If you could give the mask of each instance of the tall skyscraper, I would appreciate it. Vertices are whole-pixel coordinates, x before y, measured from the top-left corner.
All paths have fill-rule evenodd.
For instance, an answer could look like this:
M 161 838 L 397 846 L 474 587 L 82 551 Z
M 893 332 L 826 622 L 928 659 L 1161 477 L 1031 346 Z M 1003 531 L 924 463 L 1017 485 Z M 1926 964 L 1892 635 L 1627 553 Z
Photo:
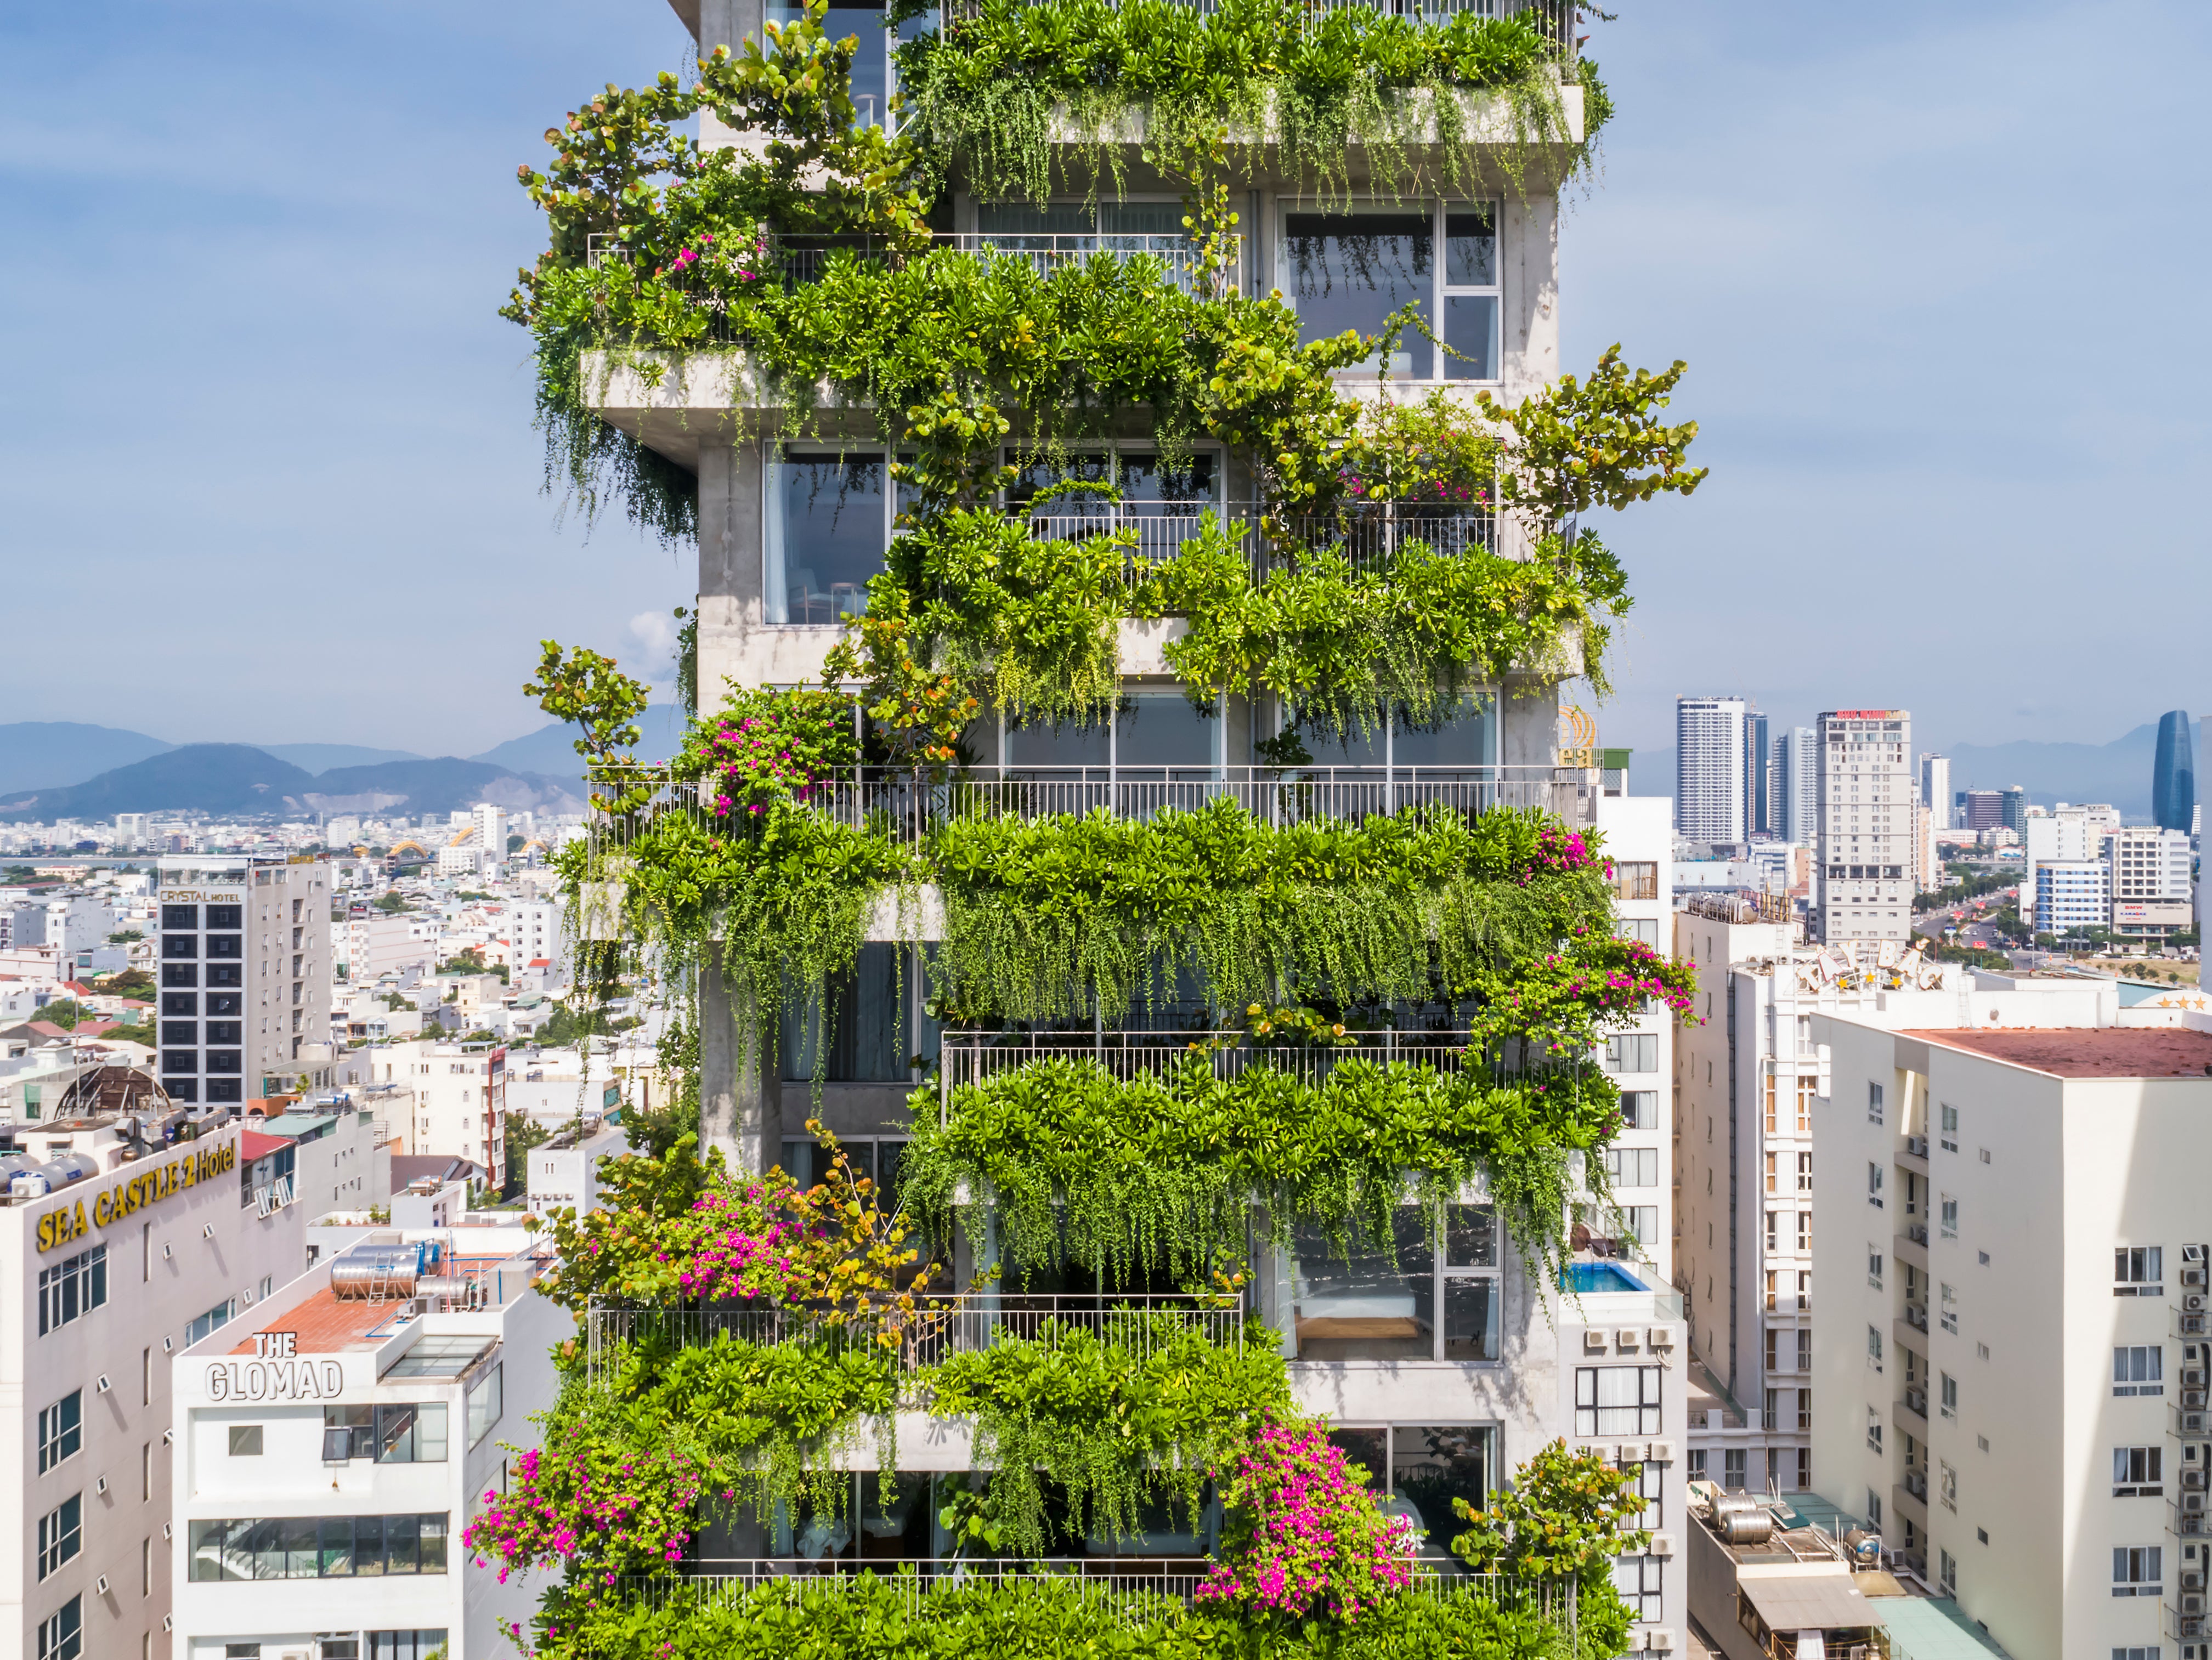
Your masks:
M 1677 749 L 1676 830 L 1686 841 L 1739 845 L 1748 842 L 1752 827 L 1748 818 L 1756 798 L 1747 778 L 1751 752 L 1748 723 L 1753 711 L 1742 697 L 1679 697 L 1677 703 Z
M 1930 811 L 1933 829 L 1947 830 L 1952 827 L 1953 800 L 1950 781 L 1950 765 L 1948 757 L 1936 753 L 1925 753 L 1920 758 L 1920 802 Z
M 1814 728 L 1800 727 L 1790 729 L 1773 739 L 1775 787 L 1771 806 L 1774 814 L 1774 829 L 1782 838 L 1796 845 L 1814 846 L 1817 830 L 1819 742 Z
M 2154 824 L 2158 828 L 2191 832 L 2196 801 L 2191 718 L 2185 710 L 2175 709 L 2161 715 L 2157 735 L 2152 789 Z
M 1909 712 L 1899 709 L 1853 709 L 1823 713 L 1818 719 L 1820 739 L 1816 855 L 1821 875 L 1817 916 L 1823 942 L 1905 940 L 1910 937 L 1912 894 L 1913 783 Z
M 1768 716 L 1752 708 L 1746 715 L 1746 782 L 1750 799 L 1747 805 L 1747 834 L 1771 834 L 1772 828 L 1768 771 Z

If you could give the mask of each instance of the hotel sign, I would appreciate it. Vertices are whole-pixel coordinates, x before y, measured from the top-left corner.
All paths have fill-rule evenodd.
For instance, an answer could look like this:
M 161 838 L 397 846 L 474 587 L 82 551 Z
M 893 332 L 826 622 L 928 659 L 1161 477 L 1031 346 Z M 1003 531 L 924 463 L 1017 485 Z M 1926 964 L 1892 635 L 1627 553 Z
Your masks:
M 39 1219 L 36 1235 L 38 1251 L 41 1254 L 103 1229 L 201 1183 L 212 1180 L 236 1168 L 238 1147 L 234 1139 L 218 1146 L 202 1149 L 132 1175 L 103 1191 L 89 1202 L 81 1199 L 65 1203 Z
M 209 1401 L 275 1402 L 328 1401 L 339 1395 L 343 1385 L 343 1366 L 337 1359 L 244 1359 L 234 1358 L 209 1363 L 204 1391 Z

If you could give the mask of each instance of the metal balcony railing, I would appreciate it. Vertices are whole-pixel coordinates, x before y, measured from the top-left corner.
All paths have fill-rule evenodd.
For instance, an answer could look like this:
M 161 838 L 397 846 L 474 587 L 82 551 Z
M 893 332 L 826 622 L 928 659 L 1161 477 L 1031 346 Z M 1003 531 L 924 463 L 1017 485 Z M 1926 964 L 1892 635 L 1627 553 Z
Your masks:
M 1378 572 L 1413 544 L 1449 558 L 1499 550 L 1498 517 L 1486 503 L 1358 501 L 1320 512 L 1282 513 L 1259 501 L 1118 502 L 1058 496 L 1008 508 L 1009 517 L 1026 524 L 1035 539 L 1081 541 L 1110 534 L 1124 538 L 1126 577 L 1133 587 L 1151 567 L 1167 562 L 1199 534 L 1206 514 L 1243 543 L 1256 581 L 1273 571 L 1304 569 L 1323 559 L 1342 559 L 1354 572 Z
M 1246 1315 L 1240 1301 L 1175 1293 L 1110 1295 L 1032 1293 L 996 1288 L 920 1298 L 916 1312 L 896 1329 L 895 1359 L 902 1370 L 912 1371 L 940 1364 L 954 1353 L 981 1351 L 1009 1339 L 1055 1346 L 1079 1334 L 1143 1356 L 1191 1332 L 1214 1347 L 1242 1348 Z M 736 1303 L 690 1308 L 636 1307 L 593 1302 L 587 1312 L 587 1365 L 595 1381 L 611 1365 L 617 1346 L 649 1342 L 690 1348 L 725 1340 L 757 1345 L 805 1342 L 842 1331 L 859 1334 L 864 1341 L 882 1328 L 865 1315 L 839 1321 L 823 1310 Z
M 1335 11 L 1367 11 L 1420 23 L 1441 25 L 1465 14 L 1481 18 L 1520 16 L 1532 23 L 1555 46 L 1564 61 L 1571 63 L 1577 51 L 1577 9 L 1573 0 L 1305 0 L 1304 9 L 1312 26 Z M 939 9 L 942 26 L 954 27 L 981 15 L 981 0 L 943 0 Z M 1176 3 L 1206 16 L 1221 11 L 1224 0 L 1172 0 Z
M 1046 1059 L 1091 1061 L 1118 1079 L 1171 1074 L 1196 1063 L 1224 1079 L 1260 1070 L 1287 1073 L 1307 1083 L 1317 1083 L 1348 1060 L 1378 1065 L 1419 1064 L 1443 1072 L 1480 1071 L 1498 1078 L 1528 1074 L 1570 1076 L 1591 1064 L 1565 1059 L 1517 1067 L 1480 1048 L 1474 1033 L 1465 1031 L 1384 1031 L 1346 1033 L 1353 1041 L 1342 1046 L 1271 1043 L 1235 1031 L 1123 1030 L 1006 1032 L 950 1029 L 941 1036 L 939 1074 L 942 1094 Z
M 1134 1623 L 1154 1618 L 1164 1605 L 1188 1603 L 1206 1575 L 1191 1557 L 1100 1555 L 1046 1559 L 855 1559 L 850 1556 L 694 1560 L 679 1563 L 675 1575 L 625 1578 L 618 1583 L 623 1600 L 633 1605 L 661 1607 L 679 1595 L 696 1605 L 736 1598 L 780 1583 L 799 1591 L 856 1587 L 864 1578 L 880 1578 L 913 1611 L 931 1596 L 971 1585 L 1036 1583 L 1097 1601 L 1100 1613 Z M 1572 1578 L 1534 1578 L 1462 1572 L 1424 1559 L 1414 1563 L 1412 1595 L 1473 1597 L 1508 1612 L 1537 1614 L 1574 1629 L 1576 1584 Z
M 947 824 L 967 820 L 1109 812 L 1121 818 L 1145 819 L 1167 810 L 1196 811 L 1216 800 L 1229 800 L 1273 824 L 1368 819 L 1416 807 L 1474 815 L 1497 808 L 1541 808 L 1574 823 L 1589 823 L 1595 811 L 1596 787 L 1585 772 L 1544 767 L 1179 767 L 1135 764 L 1094 767 L 975 767 L 943 779 L 904 768 L 845 768 L 801 791 L 803 805 L 854 828 L 879 826 L 900 842 L 915 845 Z M 641 769 L 597 781 L 601 794 L 631 779 L 651 793 L 641 808 L 617 815 L 595 810 L 587 830 L 595 854 L 617 854 L 643 831 L 677 818 L 708 834 L 726 834 L 747 816 L 746 804 L 726 797 L 718 780 L 670 781 L 661 769 Z

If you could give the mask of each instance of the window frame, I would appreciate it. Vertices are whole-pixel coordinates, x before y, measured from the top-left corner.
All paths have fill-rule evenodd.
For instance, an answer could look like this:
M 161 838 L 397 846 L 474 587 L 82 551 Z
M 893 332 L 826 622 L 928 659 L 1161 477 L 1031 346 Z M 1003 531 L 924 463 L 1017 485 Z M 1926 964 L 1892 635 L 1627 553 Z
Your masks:
M 1426 322 L 1440 341 L 1449 337 L 1449 301 L 1453 299 L 1490 299 L 1494 375 L 1480 378 L 1449 373 L 1455 362 L 1441 344 L 1431 346 L 1431 374 L 1417 376 L 1410 370 L 1388 373 L 1392 382 L 1420 386 L 1498 386 L 1505 374 L 1507 296 L 1504 279 L 1508 264 L 1504 197 L 1449 198 L 1433 195 L 1419 198 L 1430 221 L 1432 253 L 1429 291 L 1420 302 Z M 1276 200 L 1272 249 L 1273 287 L 1294 317 L 1300 315 L 1288 250 L 1288 219 L 1295 215 L 1412 216 L 1411 204 L 1374 196 L 1352 196 L 1340 201 L 1286 196 Z M 1455 283 L 1449 280 L 1447 230 L 1449 215 L 1480 211 L 1489 213 L 1495 278 L 1491 283 Z M 1344 380 L 1381 380 L 1388 368 L 1370 359 L 1335 373 Z
M 35 1561 L 36 1580 L 41 1583 L 77 1556 L 82 1550 L 82 1493 L 74 1493 L 38 1519 Z
M 39 1412 L 37 1421 L 37 1473 L 42 1475 L 83 1450 L 82 1388 L 68 1392 Z M 67 1409 L 67 1422 L 63 1421 Z
M 107 1303 L 107 1245 L 103 1243 L 40 1270 L 38 1281 L 39 1335 L 43 1336 L 85 1317 Z
M 1585 1438 L 1646 1438 L 1663 1433 L 1663 1368 L 1655 1365 L 1619 1365 L 1575 1367 L 1575 1420 L 1577 1437 Z M 1600 1374 L 1636 1374 L 1636 1400 L 1632 1404 L 1601 1404 Z M 1601 1428 L 1606 1414 L 1635 1414 L 1634 1426 Z

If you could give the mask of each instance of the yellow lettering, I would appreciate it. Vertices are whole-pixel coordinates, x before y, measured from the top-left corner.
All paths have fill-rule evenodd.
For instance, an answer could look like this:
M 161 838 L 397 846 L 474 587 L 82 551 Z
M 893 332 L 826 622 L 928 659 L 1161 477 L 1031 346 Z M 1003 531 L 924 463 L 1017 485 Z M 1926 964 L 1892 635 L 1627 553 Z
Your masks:
M 73 1225 L 70 1237 L 81 1237 L 89 1231 L 82 1201 L 78 1201 L 75 1207 Z
M 52 1217 L 49 1215 L 40 1219 L 37 1228 L 37 1250 L 43 1254 L 52 1246 Z
M 102 1193 L 95 1198 L 93 1214 L 95 1225 L 101 1227 L 106 1226 L 113 1215 L 110 1193 Z

